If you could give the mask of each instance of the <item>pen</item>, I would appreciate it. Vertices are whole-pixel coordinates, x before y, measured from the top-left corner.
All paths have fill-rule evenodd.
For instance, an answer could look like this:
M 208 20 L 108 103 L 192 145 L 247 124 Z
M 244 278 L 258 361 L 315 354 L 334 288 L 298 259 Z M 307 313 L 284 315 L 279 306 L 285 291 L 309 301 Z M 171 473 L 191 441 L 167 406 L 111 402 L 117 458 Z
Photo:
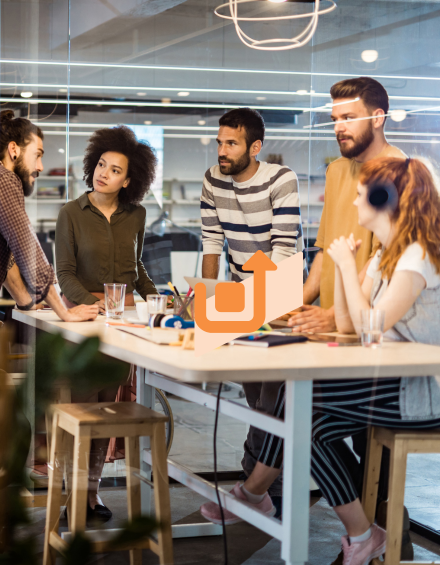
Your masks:
M 251 340 L 258 340 L 264 338 L 262 337 L 266 337 L 266 334 L 262 333 L 258 333 L 260 334 L 254 334 L 249 336 L 248 339 Z

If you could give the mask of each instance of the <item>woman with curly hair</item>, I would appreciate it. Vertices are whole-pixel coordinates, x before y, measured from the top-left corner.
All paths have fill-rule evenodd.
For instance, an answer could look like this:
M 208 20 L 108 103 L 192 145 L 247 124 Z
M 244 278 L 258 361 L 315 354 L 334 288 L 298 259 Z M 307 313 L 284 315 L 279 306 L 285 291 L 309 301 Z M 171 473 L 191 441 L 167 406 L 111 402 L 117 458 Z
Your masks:
M 149 277 L 141 260 L 145 230 L 146 210 L 140 203 L 147 193 L 155 177 L 156 157 L 147 143 L 138 141 L 131 129 L 125 126 L 97 130 L 91 137 L 87 146 L 84 159 L 84 179 L 90 190 L 77 199 L 66 204 L 59 213 L 56 230 L 57 277 L 66 303 L 70 305 L 97 303 L 101 311 L 105 311 L 104 298 L 104 283 L 126 283 L 126 306 L 134 306 L 133 290 L 137 291 L 144 299 L 149 294 L 156 294 L 157 290 Z
M 145 299 L 148 294 L 158 294 L 155 286 L 146 271 L 141 259 L 145 232 L 146 212 L 141 203 L 155 178 L 156 157 L 148 144 L 137 140 L 132 130 L 125 126 L 97 130 L 91 137 L 87 146 L 84 159 L 84 179 L 90 190 L 77 199 L 67 203 L 60 211 L 56 229 L 56 245 L 57 275 L 66 305 L 97 304 L 101 312 L 105 312 L 104 283 L 126 283 L 126 306 L 134 306 L 134 289 Z M 87 520 L 108 521 L 113 514 L 104 504 L 97 493 L 110 439 L 93 440 L 90 457 Z M 72 402 L 105 402 L 125 399 L 123 394 L 128 392 L 128 385 L 99 391 L 87 396 L 72 395 Z M 134 375 L 133 366 L 128 380 Z

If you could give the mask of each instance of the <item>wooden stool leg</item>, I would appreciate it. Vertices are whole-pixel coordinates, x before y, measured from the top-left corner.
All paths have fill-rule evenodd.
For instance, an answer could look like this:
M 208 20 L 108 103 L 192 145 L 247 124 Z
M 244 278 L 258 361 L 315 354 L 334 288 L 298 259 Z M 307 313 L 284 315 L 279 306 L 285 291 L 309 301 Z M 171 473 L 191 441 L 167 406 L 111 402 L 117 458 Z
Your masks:
M 362 503 L 365 514 L 370 523 L 374 523 L 376 510 L 378 489 L 383 448 L 381 444 L 377 442 L 374 436 L 374 427 L 370 427 L 368 435 L 368 441 L 364 474 L 364 478 L 362 499 Z
M 155 424 L 151 442 L 152 467 L 154 479 L 154 491 L 156 515 L 157 520 L 163 525 L 158 532 L 158 542 L 160 553 L 159 557 L 161 565 L 169 565 L 173 563 L 173 552 L 171 522 L 171 516 L 169 486 L 167 466 L 167 456 L 165 430 L 165 423 Z
M 140 479 L 132 473 L 139 473 L 140 465 L 140 460 L 139 437 L 125 437 L 125 448 L 127 472 L 126 471 L 127 492 L 128 518 L 130 522 L 136 517 L 141 515 L 141 500 Z M 141 565 L 142 561 L 142 550 L 140 549 L 129 551 L 130 559 L 130 565 Z
M 65 461 L 65 467 L 64 476 L 66 495 L 66 502 L 68 523 L 69 527 L 71 523 L 72 497 L 73 467 L 74 439 L 72 435 L 68 434 L 66 438 L 66 449 L 68 456 Z
M 52 436 L 52 446 L 49 469 L 49 485 L 46 520 L 44 547 L 43 565 L 55 565 L 56 553 L 49 545 L 50 536 L 53 531 L 58 532 L 63 475 L 67 433 L 58 426 L 58 419 L 56 416 L 53 421 Z
M 405 440 L 396 439 L 391 450 L 390 459 L 389 490 L 389 497 L 387 507 L 387 534 L 385 560 L 385 565 L 399 565 L 400 561 L 402 536 L 403 514 L 405 484 L 407 460 L 407 453 Z
M 85 427 L 81 427 L 81 436 L 78 431 L 74 439 L 73 468 L 72 491 L 71 523 L 68 529 L 73 533 L 85 531 L 86 521 L 86 516 L 88 489 L 89 463 L 91 438 L 90 437 L 90 430 Z

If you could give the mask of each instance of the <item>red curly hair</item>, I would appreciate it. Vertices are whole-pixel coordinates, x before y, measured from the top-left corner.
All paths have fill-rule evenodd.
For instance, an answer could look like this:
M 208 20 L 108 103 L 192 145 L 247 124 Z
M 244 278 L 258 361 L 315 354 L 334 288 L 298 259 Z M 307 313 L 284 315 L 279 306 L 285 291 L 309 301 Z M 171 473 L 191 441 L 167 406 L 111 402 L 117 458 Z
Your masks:
M 437 273 L 440 273 L 440 196 L 433 177 L 429 169 L 421 160 L 413 159 L 408 162 L 400 158 L 384 158 L 370 160 L 361 167 L 359 180 L 361 184 L 366 186 L 376 183 L 386 183 L 392 182 L 396 187 L 398 195 L 398 203 L 391 220 L 395 223 L 395 236 L 390 245 L 383 251 L 379 267 L 382 271 L 382 275 L 390 280 L 398 261 L 408 246 L 415 242 L 419 243 L 424 252 L 423 258 L 428 253 L 430 260 L 436 268 Z M 375 251 L 381 246 L 377 245 Z

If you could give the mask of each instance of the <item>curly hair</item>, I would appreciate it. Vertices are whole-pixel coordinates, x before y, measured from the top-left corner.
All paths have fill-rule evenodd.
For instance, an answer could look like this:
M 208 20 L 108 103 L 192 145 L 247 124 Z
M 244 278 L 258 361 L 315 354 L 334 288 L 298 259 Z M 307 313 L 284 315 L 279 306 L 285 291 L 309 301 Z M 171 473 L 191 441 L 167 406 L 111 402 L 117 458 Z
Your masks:
M 87 186 L 93 190 L 93 178 L 96 167 L 102 155 L 107 152 L 116 152 L 125 155 L 129 161 L 127 178 L 131 178 L 128 186 L 121 189 L 118 197 L 120 203 L 139 205 L 149 190 L 151 185 L 154 181 L 156 174 L 157 159 L 153 150 L 146 141 L 138 141 L 133 131 L 127 126 L 121 125 L 116 127 L 100 129 L 94 132 L 90 138 L 86 148 L 83 162 L 84 166 L 84 180 Z
M 426 252 L 439 274 L 440 272 L 440 196 L 436 185 L 435 174 L 430 171 L 428 166 L 419 159 L 411 159 L 407 165 L 405 160 L 400 158 L 378 158 L 367 162 L 361 167 L 359 179 L 360 183 L 367 186 L 376 183 L 393 183 L 397 189 L 398 197 L 398 203 L 392 218 L 395 223 L 395 236 L 391 243 L 382 253 L 379 267 L 384 277 L 390 280 L 398 261 L 410 244 L 418 242 L 423 249 L 425 257 Z M 381 246 L 377 244 L 375 251 Z

